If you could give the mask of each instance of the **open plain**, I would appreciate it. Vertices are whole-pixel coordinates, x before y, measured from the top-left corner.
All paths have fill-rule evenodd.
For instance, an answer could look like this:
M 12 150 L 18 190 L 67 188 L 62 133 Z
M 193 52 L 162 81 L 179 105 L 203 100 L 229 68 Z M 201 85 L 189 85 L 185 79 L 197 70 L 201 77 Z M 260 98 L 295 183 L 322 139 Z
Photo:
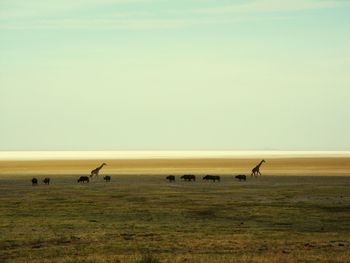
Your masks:
M 89 183 L 77 184 L 79 175 L 89 175 L 89 168 L 93 168 L 100 161 L 2 161 L 0 171 L 0 262 L 349 262 L 350 252 L 350 158 L 297 158 L 267 160 L 260 177 L 251 177 L 249 171 L 258 160 L 247 159 L 243 160 L 107 160 L 107 165 L 99 177 L 95 177 Z M 221 182 L 204 182 L 201 177 L 206 174 L 221 175 Z M 182 182 L 179 175 L 186 173 L 196 174 L 197 182 Z M 247 174 L 247 182 L 234 180 L 234 174 Z M 172 183 L 165 181 L 165 175 L 176 174 L 176 181 Z M 33 187 L 30 181 L 33 176 L 39 179 L 39 185 Z M 44 177 L 51 177 L 51 185 L 42 184 Z M 111 182 L 104 182 L 102 177 L 107 174 L 112 176 Z

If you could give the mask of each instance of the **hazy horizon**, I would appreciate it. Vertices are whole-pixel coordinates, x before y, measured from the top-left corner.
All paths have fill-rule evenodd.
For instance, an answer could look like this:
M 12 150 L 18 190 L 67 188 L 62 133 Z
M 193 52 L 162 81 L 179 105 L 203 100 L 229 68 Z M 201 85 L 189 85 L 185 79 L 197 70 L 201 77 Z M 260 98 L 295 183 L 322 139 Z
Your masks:
M 37 150 L 350 150 L 349 96 L 350 70 L 350 2 L 339 0 L 285 0 L 194 1 L 136 0 L 89 0 L 83 1 L 1 0 L 0 5 L 0 122 L 0 151 Z
M 204 159 L 208 158 L 213 159 L 244 159 L 246 158 L 250 159 L 283 158 L 317 158 L 350 157 L 350 151 L 0 151 L 0 161 L 23 160 L 72 160 L 74 159 L 89 160 L 127 159 Z

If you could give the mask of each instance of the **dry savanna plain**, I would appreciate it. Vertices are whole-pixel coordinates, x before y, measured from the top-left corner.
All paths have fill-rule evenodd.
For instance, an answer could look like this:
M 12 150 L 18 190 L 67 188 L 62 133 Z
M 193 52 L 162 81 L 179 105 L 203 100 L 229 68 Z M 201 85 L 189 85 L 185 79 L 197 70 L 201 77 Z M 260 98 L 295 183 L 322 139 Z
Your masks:
M 261 168 L 262 176 L 250 177 L 250 170 L 261 160 L 255 159 L 163 159 L 141 160 L 90 160 L 0 161 L 0 262 L 186 262 L 350 262 L 350 157 L 331 158 L 268 158 Z M 107 163 L 98 176 L 86 183 L 76 183 L 80 175 L 87 175 L 102 162 Z M 206 174 L 221 175 L 221 182 L 206 182 L 201 179 Z M 181 174 L 194 174 L 198 179 L 194 182 L 180 181 Z M 247 174 L 247 180 L 240 182 L 233 177 L 238 174 Z M 166 175 L 176 175 L 176 181 L 171 183 L 165 180 Z M 38 178 L 39 184 L 33 187 L 30 180 L 34 177 Z M 46 177 L 52 178 L 49 186 L 41 182 Z M 106 183 L 103 179 L 103 175 L 111 175 L 111 181 Z

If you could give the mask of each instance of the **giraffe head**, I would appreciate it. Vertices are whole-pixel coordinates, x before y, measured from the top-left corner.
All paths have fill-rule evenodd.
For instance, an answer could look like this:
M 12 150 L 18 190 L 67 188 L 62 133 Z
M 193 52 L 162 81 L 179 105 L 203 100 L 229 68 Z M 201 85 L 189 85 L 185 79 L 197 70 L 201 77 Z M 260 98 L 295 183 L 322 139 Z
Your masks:
M 264 160 L 262 160 L 262 163 L 267 162 Z
M 104 163 L 102 165 L 104 166 L 108 164 Z

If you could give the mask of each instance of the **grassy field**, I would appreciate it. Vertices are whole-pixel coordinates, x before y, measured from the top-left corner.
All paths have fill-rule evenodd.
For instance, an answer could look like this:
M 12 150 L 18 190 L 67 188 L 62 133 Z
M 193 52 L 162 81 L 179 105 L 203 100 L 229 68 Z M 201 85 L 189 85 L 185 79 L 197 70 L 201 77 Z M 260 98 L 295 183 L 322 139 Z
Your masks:
M 263 176 L 259 178 L 250 178 L 245 182 L 234 181 L 233 176 L 223 175 L 220 183 L 204 182 L 200 179 L 195 182 L 181 182 L 169 183 L 164 179 L 164 175 L 113 175 L 110 183 L 104 182 L 101 177 L 92 181 L 88 184 L 80 184 L 76 182 L 78 175 L 50 175 L 53 184 L 47 186 L 42 184 L 32 187 L 30 181 L 31 175 L 12 174 L 7 176 L 0 176 L 0 262 L 321 262 L 349 262 L 350 256 L 350 178 L 345 176 Z M 39 175 L 38 179 L 43 179 L 45 175 Z

